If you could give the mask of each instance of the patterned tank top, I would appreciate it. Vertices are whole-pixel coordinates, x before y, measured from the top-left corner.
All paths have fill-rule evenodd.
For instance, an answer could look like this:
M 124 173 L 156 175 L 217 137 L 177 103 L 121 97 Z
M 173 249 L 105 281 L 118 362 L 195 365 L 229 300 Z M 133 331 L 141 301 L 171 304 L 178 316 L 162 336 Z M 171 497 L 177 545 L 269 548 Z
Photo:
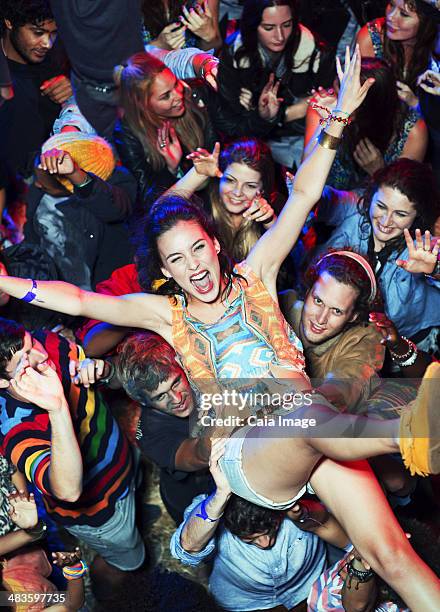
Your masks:
M 238 295 L 227 308 L 219 320 L 214 323 L 204 323 L 191 317 L 182 298 L 178 295 L 176 300 L 169 298 L 172 311 L 172 328 L 174 348 L 190 380 L 201 392 L 204 381 L 217 381 L 221 379 L 224 387 L 224 379 L 241 379 L 244 385 L 256 380 L 273 377 L 273 366 L 277 367 L 277 377 L 283 378 L 283 370 L 288 378 L 292 378 L 292 374 L 299 373 L 308 379 L 304 371 L 305 363 L 301 342 L 285 320 L 278 306 L 272 298 L 264 285 L 244 261 L 233 270 L 241 276 L 233 280 L 234 288 L 238 290 Z

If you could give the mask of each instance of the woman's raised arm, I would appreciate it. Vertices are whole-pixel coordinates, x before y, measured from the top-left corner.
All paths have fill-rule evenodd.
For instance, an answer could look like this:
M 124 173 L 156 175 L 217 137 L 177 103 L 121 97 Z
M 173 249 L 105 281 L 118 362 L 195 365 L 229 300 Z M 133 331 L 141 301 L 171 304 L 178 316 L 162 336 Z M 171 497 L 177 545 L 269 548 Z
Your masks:
M 117 325 L 143 328 L 158 332 L 163 326 L 171 323 L 171 313 L 166 297 L 141 293 L 115 297 L 82 290 L 74 285 L 58 281 L 38 281 L 7 276 L 0 276 L 0 291 L 37 306 L 64 313 L 74 316 L 80 316 L 96 319 Z
M 248 263 L 272 293 L 280 265 L 294 246 L 309 213 L 321 196 L 328 174 L 333 163 L 344 126 L 344 119 L 351 115 L 361 104 L 374 81 L 368 78 L 361 87 L 360 80 L 361 57 L 358 46 L 351 60 L 348 48 L 346 52 L 345 71 L 338 64 L 338 73 L 341 83 L 337 106 L 332 114 L 333 118 L 322 133 L 313 150 L 297 171 L 293 185 L 293 189 L 277 221 L 259 240 L 250 253 L 247 259 Z

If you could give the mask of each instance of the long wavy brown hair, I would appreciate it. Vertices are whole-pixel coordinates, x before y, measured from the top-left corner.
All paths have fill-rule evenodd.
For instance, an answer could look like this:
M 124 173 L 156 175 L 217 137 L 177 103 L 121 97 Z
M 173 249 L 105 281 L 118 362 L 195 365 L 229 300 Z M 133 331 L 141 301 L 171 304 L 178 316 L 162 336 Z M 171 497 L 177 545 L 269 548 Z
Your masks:
M 393 67 L 395 72 L 396 80 L 404 82 L 412 89 L 416 88 L 418 76 L 424 72 L 428 66 L 430 56 L 434 47 L 437 33 L 437 27 L 434 21 L 425 14 L 419 10 L 418 3 L 414 0 L 406 0 L 405 7 L 417 13 L 420 21 L 412 54 L 409 63 L 405 67 L 405 62 L 404 47 L 400 41 L 392 41 L 386 35 L 384 22 L 383 39 L 384 57 Z
M 146 52 L 136 54 L 129 58 L 126 66 L 117 66 L 114 73 L 115 81 L 119 88 L 120 104 L 124 113 L 124 117 L 130 129 L 142 144 L 146 156 L 152 165 L 154 170 L 158 171 L 165 167 L 165 161 L 157 148 L 157 129 L 163 125 L 163 119 L 151 111 L 148 103 L 154 81 L 157 75 L 168 69 L 160 60 Z M 205 117 L 203 111 L 196 106 L 191 97 L 191 90 L 185 86 L 185 112 L 181 117 L 169 119 L 176 132 L 182 147 L 188 151 L 192 151 L 204 144 L 204 137 Z
M 219 189 L 219 180 L 213 178 L 210 183 L 210 198 L 212 215 L 216 225 L 218 234 L 234 261 L 240 262 L 247 256 L 251 249 L 261 236 L 264 231 L 262 224 L 255 221 L 243 218 L 238 230 L 233 223 L 231 215 L 226 209 L 221 199 Z M 223 149 L 219 161 L 219 168 L 223 173 L 231 163 L 243 164 L 261 174 L 262 188 L 262 194 L 273 207 L 277 195 L 275 191 L 275 171 L 274 164 L 269 147 L 263 142 L 253 138 L 243 138 L 231 143 Z

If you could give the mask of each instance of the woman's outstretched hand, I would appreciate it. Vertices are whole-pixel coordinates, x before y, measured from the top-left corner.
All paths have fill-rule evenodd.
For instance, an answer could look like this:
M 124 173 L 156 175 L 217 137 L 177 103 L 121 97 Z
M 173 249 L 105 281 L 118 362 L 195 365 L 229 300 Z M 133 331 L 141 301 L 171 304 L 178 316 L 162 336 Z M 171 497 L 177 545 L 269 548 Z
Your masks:
M 416 229 L 415 234 L 415 245 L 408 229 L 404 229 L 404 234 L 406 243 L 408 250 L 408 260 L 402 260 L 400 259 L 396 260 L 396 265 L 411 273 L 432 274 L 436 266 L 438 255 L 440 248 L 440 238 L 431 245 L 431 235 L 429 231 L 426 231 L 423 239 L 421 229 Z
M 348 46 L 346 47 L 345 62 L 344 70 L 342 67 L 339 58 L 336 59 L 336 64 L 338 76 L 340 83 L 340 88 L 338 98 L 337 109 L 342 111 L 351 115 L 362 103 L 375 80 L 372 78 L 367 79 L 362 86 L 360 81 L 361 63 L 361 57 L 359 45 L 357 45 L 353 55 L 350 60 L 350 51 Z
M 216 142 L 212 153 L 202 148 L 198 148 L 193 152 L 187 155 L 186 158 L 192 160 L 195 169 L 197 173 L 204 176 L 221 178 L 223 175 L 218 166 L 218 162 L 220 151 L 220 143 Z

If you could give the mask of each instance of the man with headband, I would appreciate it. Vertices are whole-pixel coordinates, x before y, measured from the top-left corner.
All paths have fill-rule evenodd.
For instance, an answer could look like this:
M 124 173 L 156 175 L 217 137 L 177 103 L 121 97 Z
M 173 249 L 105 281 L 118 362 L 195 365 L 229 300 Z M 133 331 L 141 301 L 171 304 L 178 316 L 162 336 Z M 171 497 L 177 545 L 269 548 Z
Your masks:
M 295 291 L 289 290 L 280 295 L 280 304 L 285 317 L 303 343 L 308 373 L 312 378 L 319 379 L 321 391 L 329 401 L 343 411 L 358 412 L 363 399 L 367 399 L 378 382 L 377 372 L 382 368 L 384 359 L 384 348 L 380 342 L 381 336 L 373 325 L 368 324 L 368 316 L 377 293 L 377 286 L 373 270 L 365 258 L 351 251 L 334 251 L 325 255 L 306 271 L 305 279 L 308 290 L 304 301 L 299 300 Z

